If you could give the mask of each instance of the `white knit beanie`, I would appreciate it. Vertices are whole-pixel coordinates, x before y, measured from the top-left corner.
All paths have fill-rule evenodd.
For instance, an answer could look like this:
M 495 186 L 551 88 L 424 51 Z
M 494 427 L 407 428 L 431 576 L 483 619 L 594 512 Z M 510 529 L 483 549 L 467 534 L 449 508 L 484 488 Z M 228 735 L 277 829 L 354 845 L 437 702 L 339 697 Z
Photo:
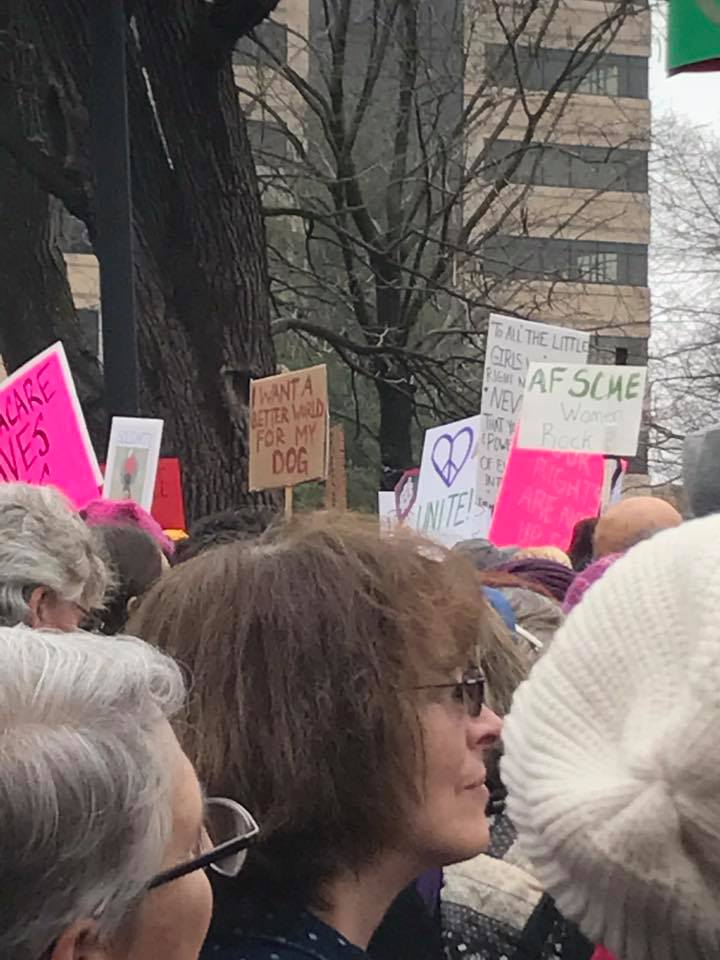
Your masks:
M 519 832 L 521 848 L 563 914 L 577 922 L 592 941 L 603 944 L 621 960 L 707 960 L 720 958 L 720 516 L 712 516 L 659 534 L 622 557 L 588 592 L 516 695 L 504 728 L 503 779 L 509 792 L 508 810 Z

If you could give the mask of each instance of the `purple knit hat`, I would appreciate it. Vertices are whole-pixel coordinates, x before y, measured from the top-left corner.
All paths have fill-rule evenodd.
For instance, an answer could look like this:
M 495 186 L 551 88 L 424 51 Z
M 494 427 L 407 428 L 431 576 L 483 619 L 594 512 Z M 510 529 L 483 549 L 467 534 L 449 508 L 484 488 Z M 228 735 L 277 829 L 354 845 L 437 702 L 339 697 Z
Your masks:
M 547 589 L 558 602 L 562 603 L 575 576 L 574 571 L 560 563 L 550 560 L 535 558 L 523 558 L 510 561 L 495 568 L 497 570 L 509 573 L 527 580 L 531 580 Z
M 614 553 L 605 556 L 595 561 L 584 570 L 576 576 L 565 597 L 563 604 L 563 612 L 567 614 L 580 603 L 588 589 L 603 576 L 608 569 L 624 554 Z

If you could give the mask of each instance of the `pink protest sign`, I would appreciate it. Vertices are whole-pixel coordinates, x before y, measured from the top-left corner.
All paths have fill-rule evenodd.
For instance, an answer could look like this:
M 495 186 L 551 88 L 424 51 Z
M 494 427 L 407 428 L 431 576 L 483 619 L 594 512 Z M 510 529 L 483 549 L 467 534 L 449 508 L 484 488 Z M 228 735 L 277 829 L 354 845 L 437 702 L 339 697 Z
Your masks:
M 58 342 L 31 360 L 0 384 L 0 482 L 20 482 L 57 486 L 79 509 L 97 497 L 102 478 L 90 440 L 63 346 Z
M 582 454 L 537 450 L 518 449 L 514 438 L 493 515 L 489 538 L 497 546 L 516 546 L 521 547 L 554 545 L 564 550 L 569 546 L 574 525 L 580 519 L 598 514 L 601 502 L 605 468 L 603 454 Z

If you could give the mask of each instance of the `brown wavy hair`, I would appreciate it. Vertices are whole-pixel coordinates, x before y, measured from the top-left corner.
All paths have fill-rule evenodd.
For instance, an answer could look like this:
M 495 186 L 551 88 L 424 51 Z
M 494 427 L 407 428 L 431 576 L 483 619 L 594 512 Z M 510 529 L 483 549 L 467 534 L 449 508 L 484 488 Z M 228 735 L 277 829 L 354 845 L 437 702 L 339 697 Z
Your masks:
M 307 903 L 336 872 L 360 865 L 400 837 L 407 812 L 417 798 L 417 773 L 422 754 L 416 685 L 442 682 L 477 657 L 479 647 L 489 644 L 488 609 L 474 568 L 458 554 L 438 555 L 438 548 L 404 533 L 381 539 L 375 520 L 315 513 L 269 531 L 256 541 L 219 546 L 170 571 L 147 595 L 128 627 L 188 666 L 193 678 L 184 745 L 209 793 L 232 797 L 248 806 L 260 821 L 264 838 L 248 859 L 248 877 L 277 893 L 302 891 Z

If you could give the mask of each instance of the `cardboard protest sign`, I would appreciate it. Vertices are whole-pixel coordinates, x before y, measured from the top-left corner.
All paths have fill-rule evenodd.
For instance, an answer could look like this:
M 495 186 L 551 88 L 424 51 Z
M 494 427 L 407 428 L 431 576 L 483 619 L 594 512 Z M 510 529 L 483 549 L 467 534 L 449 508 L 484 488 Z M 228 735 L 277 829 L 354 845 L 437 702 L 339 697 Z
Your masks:
M 528 365 L 533 361 L 587 362 L 590 340 L 590 333 L 493 314 L 489 321 L 483 384 L 481 449 L 482 457 L 479 485 L 480 500 L 489 506 L 495 503 L 512 439 L 520 416 Z
M 647 371 L 645 367 L 567 364 L 534 363 L 529 368 L 518 441 L 519 446 L 526 449 L 541 449 L 570 452 L 601 453 L 633 457 L 637 451 L 644 402 Z
M 180 463 L 177 458 L 161 458 L 159 462 L 154 494 L 151 511 L 152 515 L 165 530 L 187 530 L 186 517 L 182 485 Z
M 321 365 L 252 381 L 250 403 L 250 449 L 249 490 L 256 490 L 291 486 L 315 479 L 325 479 L 327 475 L 328 429 L 328 403 L 326 366 Z
M 153 503 L 164 421 L 158 419 L 114 417 L 112 421 L 106 463 L 103 496 L 111 500 L 132 500 L 150 512 Z
M 497 546 L 511 546 L 524 547 L 553 545 L 567 551 L 576 521 L 589 516 L 596 516 L 600 508 L 605 472 L 605 458 L 599 454 L 594 455 L 525 450 L 513 443 L 493 516 L 489 539 Z
M 90 439 L 62 344 L 58 342 L 20 368 L 0 384 L 0 482 L 21 482 L 58 487 L 79 510 L 97 497 L 102 478 Z
M 477 416 L 428 430 L 425 435 L 416 502 L 410 519 L 415 529 L 448 546 L 472 537 L 483 536 L 489 523 L 489 510 L 482 508 L 477 499 L 477 485 L 479 470 L 481 417 Z
M 324 505 L 326 509 L 343 511 L 347 510 L 347 476 L 345 456 L 345 440 L 343 427 L 339 425 L 332 425 L 329 432 L 329 452 L 328 475 L 326 483 Z

